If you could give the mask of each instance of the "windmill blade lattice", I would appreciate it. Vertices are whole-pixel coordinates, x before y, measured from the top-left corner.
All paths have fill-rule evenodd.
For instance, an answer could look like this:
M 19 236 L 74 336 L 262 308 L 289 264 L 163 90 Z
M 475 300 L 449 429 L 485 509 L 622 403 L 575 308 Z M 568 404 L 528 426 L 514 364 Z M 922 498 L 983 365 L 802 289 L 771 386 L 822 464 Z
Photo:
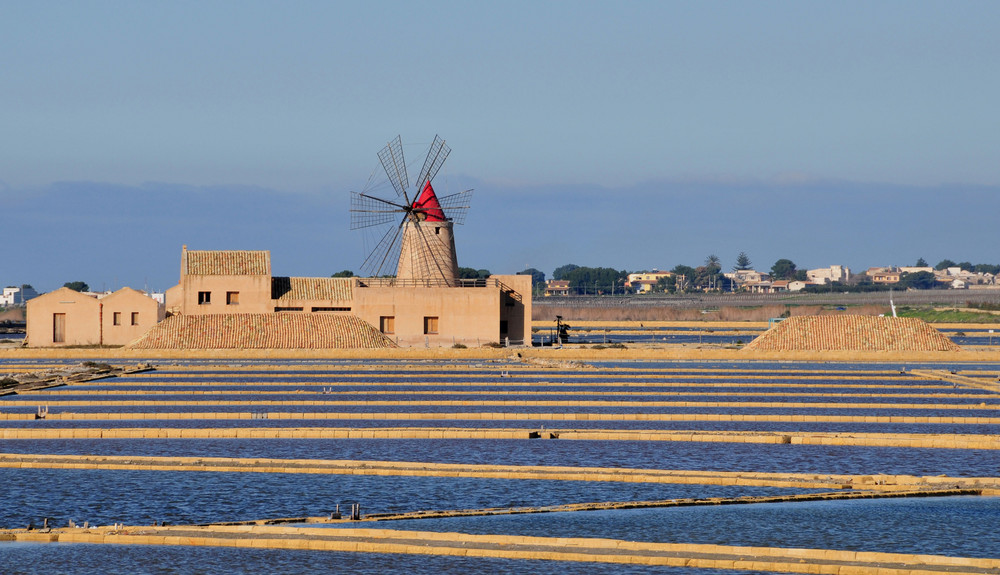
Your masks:
M 473 191 L 472 189 L 452 194 L 438 197 L 439 204 L 452 222 L 456 224 L 464 224 L 465 219 L 469 209 Z
M 358 192 L 352 192 L 351 201 L 351 230 L 373 227 L 398 221 L 400 215 L 407 211 L 405 206 L 400 204 Z
M 437 134 L 431 145 L 417 181 L 417 186 L 422 186 L 428 181 L 432 180 L 440 169 L 451 150 Z
M 406 190 L 409 186 L 408 176 L 402 148 L 401 137 L 398 135 L 396 139 L 388 143 L 378 154 L 380 160 L 386 173 L 396 192 L 397 196 L 402 195 L 409 201 L 406 195 Z
M 363 274 L 370 277 L 379 277 L 385 274 L 394 273 L 399 262 L 401 239 L 404 220 L 397 226 L 393 226 L 387 229 L 381 238 L 371 250 L 366 250 L 370 253 L 360 267 Z

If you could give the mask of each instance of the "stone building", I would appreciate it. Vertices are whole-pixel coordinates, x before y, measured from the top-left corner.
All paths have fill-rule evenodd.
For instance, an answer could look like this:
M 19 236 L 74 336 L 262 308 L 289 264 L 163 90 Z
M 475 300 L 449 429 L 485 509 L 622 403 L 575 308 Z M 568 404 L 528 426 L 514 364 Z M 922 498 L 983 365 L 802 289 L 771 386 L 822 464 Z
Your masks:
M 460 280 L 451 275 L 421 279 L 276 277 L 271 275 L 270 253 L 266 251 L 210 251 L 188 250 L 185 245 L 182 249 L 180 283 L 166 292 L 166 306 L 169 313 L 183 315 L 237 314 L 351 314 L 373 326 L 401 346 L 423 346 L 480 345 L 492 342 L 531 345 L 531 275 L 505 275 L 473 280 Z
M 143 334 L 164 319 L 164 308 L 154 300 L 141 292 L 127 287 L 101 298 L 78 292 L 64 287 L 27 301 L 26 320 L 26 340 L 29 346 L 37 347 L 79 346 L 92 345 L 124 345 Z

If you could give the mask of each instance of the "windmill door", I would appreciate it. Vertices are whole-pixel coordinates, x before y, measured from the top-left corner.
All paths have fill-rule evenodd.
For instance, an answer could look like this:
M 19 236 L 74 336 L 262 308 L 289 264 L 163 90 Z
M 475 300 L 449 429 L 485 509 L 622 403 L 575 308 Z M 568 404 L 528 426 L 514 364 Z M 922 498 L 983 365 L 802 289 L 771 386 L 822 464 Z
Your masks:
M 61 343 L 65 342 L 65 313 L 55 313 L 53 316 L 53 343 Z

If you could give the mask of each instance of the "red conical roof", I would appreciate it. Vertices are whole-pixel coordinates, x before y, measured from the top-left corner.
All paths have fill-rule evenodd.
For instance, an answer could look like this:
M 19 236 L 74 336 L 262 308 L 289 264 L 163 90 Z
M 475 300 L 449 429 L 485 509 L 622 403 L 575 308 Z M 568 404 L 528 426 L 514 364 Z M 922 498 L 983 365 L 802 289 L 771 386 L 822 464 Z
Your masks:
M 428 180 L 419 196 L 413 203 L 411 207 L 415 210 L 424 213 L 427 221 L 446 221 L 445 216 L 438 200 L 429 180 Z

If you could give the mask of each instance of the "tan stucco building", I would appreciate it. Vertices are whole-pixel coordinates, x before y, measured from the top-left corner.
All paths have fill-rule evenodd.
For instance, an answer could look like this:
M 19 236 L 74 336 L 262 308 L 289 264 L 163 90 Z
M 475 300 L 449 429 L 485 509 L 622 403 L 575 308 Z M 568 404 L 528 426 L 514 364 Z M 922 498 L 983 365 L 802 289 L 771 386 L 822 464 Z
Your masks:
M 81 345 L 126 345 L 149 331 L 169 314 L 187 316 L 224 315 L 264 315 L 344 314 L 356 316 L 401 346 L 478 346 L 496 342 L 509 345 L 531 345 L 531 275 L 494 275 L 486 279 L 464 280 L 452 277 L 415 279 L 273 277 L 269 251 L 195 251 L 182 247 L 180 282 L 166 292 L 164 307 L 141 292 L 126 287 L 102 298 L 63 288 L 28 301 L 27 320 L 27 344 L 34 347 Z
M 402 346 L 450 346 L 457 343 L 472 346 L 494 342 L 515 345 L 531 345 L 531 275 L 492 276 L 484 280 L 367 278 L 332 278 L 272 277 L 269 251 L 189 251 L 185 245 L 182 249 L 180 283 L 166 292 L 166 307 L 170 313 L 188 315 L 251 313 L 306 314 L 349 314 L 357 316 Z
M 164 319 L 164 307 L 140 291 L 125 287 L 102 298 L 78 292 L 65 287 L 28 300 L 26 313 L 27 325 L 27 344 L 36 347 L 94 345 L 124 345 L 140 336 Z

